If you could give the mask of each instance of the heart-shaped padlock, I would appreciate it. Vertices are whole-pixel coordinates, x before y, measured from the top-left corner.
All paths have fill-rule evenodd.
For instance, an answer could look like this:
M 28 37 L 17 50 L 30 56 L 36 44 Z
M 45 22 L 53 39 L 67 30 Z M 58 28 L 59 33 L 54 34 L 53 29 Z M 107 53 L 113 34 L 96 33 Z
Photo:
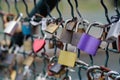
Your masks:
M 33 49 L 35 53 L 39 52 L 44 46 L 46 42 L 45 41 L 44 39 L 35 39 L 33 43 Z

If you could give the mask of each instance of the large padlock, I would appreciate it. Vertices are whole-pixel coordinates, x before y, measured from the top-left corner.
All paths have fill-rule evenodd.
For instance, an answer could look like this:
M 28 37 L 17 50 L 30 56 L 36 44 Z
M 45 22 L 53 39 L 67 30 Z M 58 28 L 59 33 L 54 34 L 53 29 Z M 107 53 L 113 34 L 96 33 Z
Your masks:
M 90 29 L 92 26 L 97 26 L 97 27 L 99 26 L 100 27 L 100 31 L 101 33 L 100 33 L 100 37 L 97 38 L 101 38 L 101 35 L 102 35 L 103 29 L 102 27 L 100 27 L 101 23 L 95 22 L 89 25 L 88 28 L 87 28 L 86 33 L 83 33 L 79 41 L 79 43 L 78 44 L 77 47 L 79 49 L 87 53 L 90 55 L 92 55 L 95 56 L 96 55 L 96 53 L 99 46 L 100 46 L 101 43 L 101 40 L 96 38 L 94 36 L 92 36 L 87 33 L 90 31 Z M 95 32 L 94 32 L 94 35 L 95 35 Z M 96 32 L 98 32 L 97 30 Z M 95 31 L 95 30 L 94 30 Z
M 28 22 L 23 22 L 22 25 L 22 33 L 25 35 L 30 35 L 31 34 L 31 30 Z
M 112 23 L 110 29 L 106 38 L 107 42 L 112 42 L 116 41 L 120 32 L 120 26 L 119 28 L 120 24 L 120 20 L 116 23 Z
M 50 33 L 53 34 L 59 27 L 60 26 L 55 23 L 50 23 L 47 27 L 45 31 Z
M 23 64 L 27 66 L 31 66 L 34 60 L 34 57 L 33 56 L 29 56 L 24 60 Z
M 16 30 L 18 26 L 18 22 L 19 22 L 23 15 L 22 13 L 21 13 L 18 19 L 15 21 L 14 20 L 9 22 L 7 26 L 4 30 L 4 34 L 5 33 L 12 36 L 15 32 L 15 30 Z
M 75 66 L 75 62 L 77 58 L 77 54 L 76 53 L 67 51 L 61 50 L 59 55 L 58 62 L 60 64 L 65 66 L 74 67 Z

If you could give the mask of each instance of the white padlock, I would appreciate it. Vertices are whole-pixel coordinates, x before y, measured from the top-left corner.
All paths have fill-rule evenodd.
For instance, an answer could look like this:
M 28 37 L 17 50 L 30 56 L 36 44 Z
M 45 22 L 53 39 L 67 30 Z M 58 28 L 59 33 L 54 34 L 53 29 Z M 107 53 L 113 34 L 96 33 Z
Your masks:
M 18 22 L 19 22 L 23 15 L 21 12 L 19 17 L 16 21 L 14 20 L 9 22 L 4 31 L 4 33 L 5 33 L 11 36 L 13 35 L 18 26 Z
M 112 42 L 116 41 L 120 32 L 120 20 L 116 23 L 112 23 L 112 24 L 108 33 L 107 38 L 106 36 L 106 41 L 111 43 Z

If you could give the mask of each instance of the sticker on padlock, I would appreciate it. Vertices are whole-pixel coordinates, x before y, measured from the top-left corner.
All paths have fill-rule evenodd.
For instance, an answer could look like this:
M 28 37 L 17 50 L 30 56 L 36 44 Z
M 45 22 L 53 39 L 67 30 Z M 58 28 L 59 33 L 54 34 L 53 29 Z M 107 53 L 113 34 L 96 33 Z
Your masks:
M 30 40 L 25 40 L 23 44 L 24 46 L 23 47 L 25 51 L 31 51 L 32 49 L 32 41 Z
M 34 57 L 33 56 L 29 56 L 24 60 L 23 64 L 27 66 L 31 66 L 34 60 Z
M 77 46 L 77 48 L 85 52 L 90 55 L 95 56 L 99 47 L 101 43 L 101 40 L 98 38 L 101 38 L 103 30 L 103 28 L 99 25 L 103 25 L 101 23 L 95 22 L 93 23 L 92 23 L 89 25 L 87 31 L 86 29 L 86 33 L 83 33 L 81 37 Z M 95 37 L 88 34 L 88 32 L 91 30 L 89 29 L 93 26 L 96 26 L 100 28 L 100 33 L 101 31 L 100 36 L 101 37 L 95 38 Z
M 31 30 L 28 22 L 23 22 L 22 25 L 22 33 L 25 35 L 30 35 L 31 34 Z
M 16 77 L 17 73 L 14 69 L 11 73 L 10 77 L 11 79 L 9 80 L 16 80 Z
M 23 15 L 22 13 L 21 13 L 18 19 L 15 21 L 14 20 L 9 22 L 7 27 L 4 29 L 4 33 L 5 33 L 11 36 L 14 34 L 16 29 L 17 29 L 18 25 L 18 23 L 21 19 Z
M 120 20 L 116 23 L 111 24 L 111 25 L 110 29 L 106 38 L 107 42 L 112 42 L 116 41 L 120 32 L 120 26 L 119 28 L 120 24 Z
M 60 26 L 54 23 L 50 23 L 46 29 L 45 31 L 50 33 L 53 34 L 59 27 Z
M 59 55 L 58 62 L 60 64 L 65 66 L 74 67 L 76 59 L 77 59 L 77 54 L 75 53 L 62 50 L 61 50 Z

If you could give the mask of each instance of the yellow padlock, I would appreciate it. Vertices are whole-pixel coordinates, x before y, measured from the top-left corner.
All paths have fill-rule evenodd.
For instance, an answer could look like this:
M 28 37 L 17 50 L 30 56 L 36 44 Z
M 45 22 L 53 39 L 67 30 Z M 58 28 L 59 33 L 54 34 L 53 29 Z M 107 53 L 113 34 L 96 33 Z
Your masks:
M 61 50 L 59 55 L 58 62 L 59 64 L 64 65 L 70 67 L 74 67 L 75 62 L 77 58 L 77 54 L 72 52 L 65 51 Z

